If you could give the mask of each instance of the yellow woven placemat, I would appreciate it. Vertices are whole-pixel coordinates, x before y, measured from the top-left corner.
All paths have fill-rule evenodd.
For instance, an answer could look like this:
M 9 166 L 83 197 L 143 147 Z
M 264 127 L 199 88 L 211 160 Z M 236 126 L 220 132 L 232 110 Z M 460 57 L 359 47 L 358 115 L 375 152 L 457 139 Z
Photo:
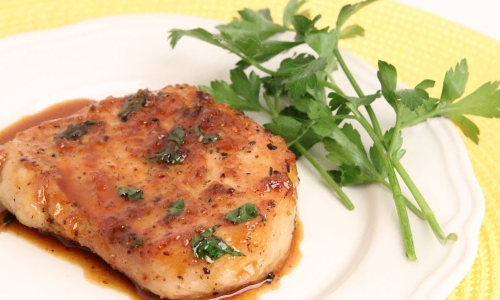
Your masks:
M 380 59 L 390 62 L 398 68 L 399 78 L 407 84 L 414 85 L 424 78 L 429 78 L 441 81 L 445 72 L 462 58 L 467 58 L 470 74 L 469 91 L 487 81 L 500 80 L 500 43 L 477 33 L 429 14 L 389 1 L 381 1 L 370 6 L 354 17 L 354 21 L 367 29 L 366 37 L 342 43 L 342 47 L 355 53 L 373 65 Z M 97 17 L 131 13 L 161 12 L 191 15 L 224 21 L 228 21 L 235 17 L 237 10 L 246 7 L 255 9 L 267 7 L 276 13 L 273 17 L 277 20 L 281 19 L 281 12 L 287 0 L 93 0 L 79 1 L 57 0 L 0 0 L 0 38 L 5 36 L 23 32 L 51 28 Z M 500 202 L 496 199 L 500 193 L 498 181 L 500 170 L 497 166 L 500 159 L 500 120 L 476 120 L 481 130 L 479 147 L 464 139 L 475 172 L 486 198 L 486 215 L 480 232 L 478 255 L 474 264 L 466 277 L 448 299 L 500 299 Z M 310 0 L 308 6 L 313 14 L 322 13 L 322 22 L 333 24 L 339 9 L 344 5 L 353 1 L 340 0 L 336 1 Z M 438 93 L 441 87 L 437 86 L 433 93 Z

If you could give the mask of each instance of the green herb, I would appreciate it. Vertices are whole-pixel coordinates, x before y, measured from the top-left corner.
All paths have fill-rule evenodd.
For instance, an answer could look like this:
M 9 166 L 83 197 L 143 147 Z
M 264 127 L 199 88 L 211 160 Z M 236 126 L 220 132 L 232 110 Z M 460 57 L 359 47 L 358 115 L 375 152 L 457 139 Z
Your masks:
M 159 163 L 177 164 L 182 162 L 186 158 L 186 154 L 181 152 L 181 147 L 184 142 L 185 133 L 182 126 L 178 125 L 169 133 L 165 139 L 168 141 L 172 141 L 175 143 L 166 143 L 166 145 L 152 156 L 148 157 L 148 159 L 154 162 Z
M 11 223 L 15 221 L 16 220 L 16 216 L 13 214 L 9 212 L 7 212 L 3 219 L 2 224 L 4 226 L 6 226 Z
M 143 200 L 143 191 L 139 189 L 133 188 L 135 187 L 119 186 L 118 189 L 118 193 L 120 197 L 123 197 L 127 199 L 125 200 L 139 201 Z
M 200 258 L 210 263 L 212 263 L 223 255 L 228 254 L 234 256 L 244 256 L 244 254 L 238 251 L 227 244 L 219 237 L 213 235 L 216 230 L 215 226 L 208 229 L 202 233 L 197 235 L 192 238 L 191 245 L 193 253 L 196 258 Z
M 135 239 L 131 245 L 133 247 L 142 247 L 143 245 L 143 240 L 142 238 L 139 238 Z
M 149 157 L 150 160 L 154 162 L 159 163 L 176 164 L 180 163 L 185 159 L 186 155 L 181 153 L 179 149 L 181 148 L 176 145 L 172 145 L 170 144 L 165 147 L 152 156 Z
M 124 104 L 121 110 L 118 114 L 118 115 L 122 120 L 124 122 L 128 120 L 128 117 L 130 113 L 143 107 L 146 106 L 147 103 L 151 95 L 151 94 L 147 89 L 145 90 L 139 89 L 135 94 L 131 95 L 126 99 Z
M 220 136 L 217 134 L 207 134 L 203 132 L 202 131 L 199 126 L 195 128 L 195 134 L 199 137 L 199 141 L 204 144 L 207 144 L 215 142 L 219 140 Z
M 227 220 L 235 224 L 244 222 L 252 219 L 260 215 L 263 221 L 265 219 L 263 215 L 260 214 L 255 204 L 249 202 L 227 213 L 225 217 Z
M 133 249 L 139 247 L 143 247 L 144 243 L 143 238 L 139 237 L 134 233 L 127 233 L 125 236 L 125 242 L 127 246 L 128 252 L 129 252 Z
M 77 124 L 70 124 L 65 131 L 64 131 L 57 136 L 56 139 L 78 140 L 80 138 L 88 133 L 89 128 L 95 125 L 98 125 L 102 122 L 90 121 L 85 121 L 85 122 Z
M 230 83 L 215 80 L 208 86 L 201 86 L 200 89 L 213 95 L 215 99 L 239 109 L 265 112 L 272 118 L 272 122 L 265 124 L 266 128 L 284 137 L 293 152 L 309 161 L 348 209 L 355 207 L 341 187 L 366 183 L 379 183 L 391 190 L 397 211 L 406 256 L 411 260 L 417 260 L 408 215 L 408 209 L 429 224 L 439 241 L 444 242 L 457 240 L 457 234 L 443 232 L 433 212 L 400 161 L 404 154 L 402 134 L 403 129 L 435 117 L 445 117 L 451 120 L 476 144 L 479 139 L 479 129 L 468 116 L 500 117 L 500 99 L 499 82 L 487 83 L 468 95 L 464 95 L 468 72 L 466 60 L 461 61 L 446 73 L 440 98 L 431 98 L 426 90 L 434 86 L 434 81 L 427 79 L 411 89 L 397 89 L 397 69 L 387 62 L 379 61 L 377 77 L 380 84 L 380 90 L 373 94 L 367 95 L 362 91 L 339 50 L 339 40 L 364 35 L 364 29 L 357 25 L 344 26 L 350 17 L 358 11 L 376 0 L 369 0 L 343 6 L 333 27 L 318 28 L 319 15 L 311 18 L 300 12 L 306 1 L 290 0 L 283 14 L 282 25 L 273 21 L 269 10 L 252 11 L 247 9 L 239 12 L 241 19 L 217 27 L 218 33 L 212 33 L 200 28 L 189 30 L 175 29 L 170 31 L 170 43 L 173 48 L 184 36 L 196 38 L 229 51 L 241 59 L 230 72 Z M 383 133 L 376 114 L 371 105 L 374 101 L 386 101 L 395 113 L 396 118 L 390 129 Z M 326 169 L 308 149 L 319 143 L 327 152 L 326 156 L 336 167 L 331 170 Z M 356 95 L 347 95 L 337 84 L 331 73 L 340 69 L 351 83 Z M 269 69 L 263 63 L 286 51 L 289 55 L 282 59 L 278 69 Z M 300 53 L 289 50 L 298 45 L 308 45 L 311 51 Z M 368 143 L 363 142 L 357 128 L 364 130 L 372 140 Z M 275 38 L 276 33 L 291 32 L 293 36 L 288 41 L 285 37 Z M 403 184 L 410 190 L 413 199 L 407 199 L 402 192 Z
M 167 216 L 173 216 L 181 214 L 183 211 L 185 206 L 184 199 L 180 198 L 174 202 L 170 204 L 167 212 Z
M 181 146 L 184 142 L 185 133 L 184 130 L 181 125 L 177 125 L 166 138 L 168 140 L 174 141 L 177 145 Z

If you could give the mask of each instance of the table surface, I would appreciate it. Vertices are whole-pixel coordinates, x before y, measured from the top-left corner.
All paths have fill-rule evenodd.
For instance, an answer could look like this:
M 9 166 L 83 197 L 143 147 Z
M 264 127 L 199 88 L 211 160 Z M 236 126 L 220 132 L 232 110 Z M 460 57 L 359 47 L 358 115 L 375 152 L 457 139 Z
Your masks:
M 500 27 L 500 20 L 498 17 L 498 11 L 494 1 L 488 0 L 463 1 L 449 0 L 441 0 L 437 1 L 433 0 L 396 0 L 396 1 L 427 12 L 474 30 L 497 40 L 500 41 L 500 30 L 497 29 Z
M 399 0 L 395 1 L 382 1 L 352 18 L 369 31 L 364 38 L 346 42 L 342 46 L 375 66 L 379 58 L 398 66 L 399 78 L 408 85 L 414 85 L 424 78 L 440 79 L 447 70 L 462 58 L 468 59 L 470 75 L 468 91 L 487 81 L 500 80 L 500 21 L 494 8 L 496 2 L 488 0 L 463 1 L 443 0 Z M 174 0 L 132 0 L 128 1 L 112 0 L 67 1 L 63 0 L 1 0 L 0 5 L 0 37 L 36 30 L 51 28 L 103 16 L 133 13 L 162 12 L 185 14 L 227 21 L 235 16 L 234 12 L 244 7 L 260 8 L 267 7 L 280 12 L 286 0 L 214 0 L 210 2 L 199 0 L 178 1 Z M 500 203 L 497 199 L 500 192 L 498 163 L 500 159 L 500 120 L 474 119 L 481 129 L 480 144 L 476 145 L 464 138 L 464 142 L 470 157 L 471 162 L 486 199 L 486 213 L 479 237 L 479 246 L 477 258 L 469 273 L 448 299 L 500 299 Z M 309 0 L 309 6 L 314 14 L 321 13 L 324 20 L 334 20 L 336 13 L 341 6 L 354 1 L 341 0 L 335 1 Z M 391 47 L 377 46 L 376 40 L 382 40 Z

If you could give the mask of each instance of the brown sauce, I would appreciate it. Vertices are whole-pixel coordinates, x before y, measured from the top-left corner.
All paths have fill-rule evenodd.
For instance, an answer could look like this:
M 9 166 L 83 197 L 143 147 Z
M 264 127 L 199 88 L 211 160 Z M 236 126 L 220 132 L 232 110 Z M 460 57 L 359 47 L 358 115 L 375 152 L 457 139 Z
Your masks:
M 77 111 L 85 106 L 94 102 L 96 102 L 92 100 L 88 99 L 76 99 L 62 102 L 51 106 L 35 114 L 22 117 L 22 118 L 5 128 L 1 129 L 0 134 L 0 145 L 1 145 L 13 139 L 18 132 L 23 131 L 32 127 L 36 126 L 45 121 L 68 116 Z
M 17 221 L 15 221 L 5 226 L 0 225 L 0 232 L 8 232 L 24 239 L 35 245 L 46 252 L 80 267 L 84 270 L 85 277 L 93 283 L 100 286 L 114 289 L 129 295 L 137 294 L 135 287 L 124 275 L 114 270 L 98 256 L 82 248 L 76 247 L 72 247 L 65 245 L 62 241 L 55 237 L 47 234 L 44 234 L 35 229 L 30 228 L 23 225 Z M 0 213 L 0 220 L 3 220 L 6 212 Z
M 68 245 L 56 237 L 42 233 L 37 230 L 25 226 L 16 221 L 5 226 L 1 224 L 8 212 L 1 212 L 0 216 L 0 233 L 5 231 L 20 237 L 28 241 L 49 253 L 83 268 L 85 276 L 89 281 L 100 286 L 114 289 L 127 295 L 133 300 L 156 299 L 137 289 L 134 283 L 121 273 L 113 269 L 98 256 L 82 248 Z M 75 99 L 56 104 L 38 113 L 24 117 L 0 131 L 0 145 L 14 139 L 17 133 L 37 125 L 45 121 L 68 116 L 94 101 L 89 99 Z M 279 288 L 280 279 L 291 272 L 298 264 L 301 258 L 299 245 L 303 238 L 302 222 L 298 221 L 292 244 L 290 254 L 282 268 L 276 273 L 273 282 L 256 284 L 229 296 L 222 296 L 217 299 L 240 300 L 250 300 L 257 299 L 265 292 Z

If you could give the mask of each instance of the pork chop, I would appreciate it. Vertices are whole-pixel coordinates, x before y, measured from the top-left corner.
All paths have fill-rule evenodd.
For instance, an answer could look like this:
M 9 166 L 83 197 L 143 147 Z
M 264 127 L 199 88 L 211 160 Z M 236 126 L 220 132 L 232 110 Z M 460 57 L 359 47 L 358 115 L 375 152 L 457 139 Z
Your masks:
M 211 96 L 187 85 L 166 86 L 155 93 L 144 89 L 122 98 L 110 97 L 87 106 L 71 116 L 46 122 L 18 134 L 14 140 L 0 147 L 0 201 L 21 223 L 78 243 L 96 253 L 114 268 L 122 272 L 143 289 L 166 299 L 202 299 L 225 294 L 263 280 L 282 266 L 289 252 L 295 225 L 298 180 L 294 155 L 288 149 L 283 139 L 269 132 L 241 112 L 213 100 Z

